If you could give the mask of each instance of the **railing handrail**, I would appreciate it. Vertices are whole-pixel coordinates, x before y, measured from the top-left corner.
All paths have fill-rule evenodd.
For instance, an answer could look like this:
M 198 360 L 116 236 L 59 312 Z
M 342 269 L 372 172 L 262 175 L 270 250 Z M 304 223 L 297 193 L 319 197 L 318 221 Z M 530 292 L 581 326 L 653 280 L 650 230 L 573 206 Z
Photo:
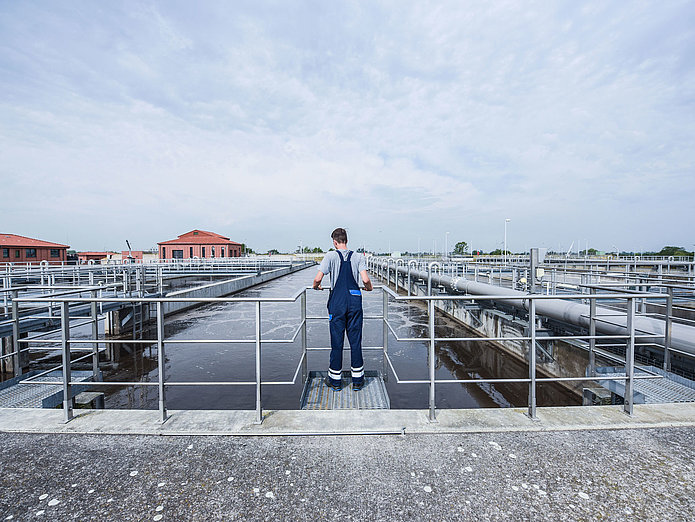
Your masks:
M 640 298 L 669 297 L 645 293 L 627 292 L 555 295 L 532 294 L 516 295 L 450 295 L 408 296 L 400 295 L 386 285 L 374 285 L 384 294 L 382 315 L 367 318 L 382 320 L 384 324 L 383 346 L 374 348 L 383 350 L 385 367 L 389 366 L 398 383 L 430 384 L 430 420 L 435 420 L 434 388 L 436 384 L 451 383 L 483 383 L 487 382 L 530 383 L 529 415 L 535 419 L 535 385 L 539 382 L 586 381 L 626 381 L 626 412 L 632 413 L 632 392 L 634 379 L 662 378 L 662 375 L 634 375 L 634 347 L 638 338 L 663 338 L 668 335 L 642 334 L 634 327 L 635 301 Z M 62 344 L 63 363 L 42 375 L 63 368 L 62 382 L 36 382 L 34 377 L 22 380 L 21 384 L 63 384 L 65 400 L 64 406 L 66 423 L 72 418 L 72 406 L 67 402 L 71 395 L 71 386 L 79 384 L 70 377 L 70 364 L 91 356 L 98 367 L 99 344 L 117 343 L 158 344 L 160 367 L 158 383 L 145 383 L 138 381 L 89 383 L 95 386 L 160 386 L 160 410 L 162 423 L 167 420 L 165 390 L 169 386 L 232 385 L 255 385 L 257 389 L 256 422 L 262 422 L 262 408 L 259 388 L 264 385 L 295 384 L 301 368 L 306 370 L 307 356 L 306 327 L 308 320 L 326 320 L 328 317 L 308 317 L 306 313 L 306 294 L 312 287 L 304 286 L 288 297 L 126 297 L 46 297 L 40 296 L 18 297 L 13 300 L 13 311 L 22 303 L 60 303 L 62 339 L 16 339 L 16 346 L 33 342 Z M 625 361 L 627 375 L 623 377 L 588 375 L 576 377 L 558 377 L 536 378 L 535 344 L 536 340 L 535 301 L 560 298 L 596 301 L 603 299 L 625 299 L 628 304 L 626 334 L 616 335 L 563 335 L 542 338 L 556 340 L 577 339 L 581 340 L 612 339 L 626 340 L 628 346 Z M 434 347 L 437 342 L 470 341 L 511 341 L 529 342 L 531 358 L 528 378 L 464 379 L 436 379 L 434 372 Z M 195 382 L 167 381 L 163 364 L 165 345 L 188 343 L 253 343 L 256 347 L 256 381 Z M 528 335 L 509 337 L 436 337 L 434 330 L 434 302 L 447 300 L 492 301 L 528 301 L 530 331 Z M 166 340 L 163 328 L 163 304 L 169 302 L 230 303 L 254 303 L 256 311 L 256 333 L 252 339 Z M 91 323 L 97 324 L 96 304 L 113 302 L 140 303 L 155 303 L 157 307 L 157 339 L 114 340 L 99 339 L 98 333 L 87 339 L 70 339 L 69 303 L 90 303 L 92 307 Z M 430 379 L 405 380 L 400 378 L 387 351 L 387 339 L 389 330 L 397 342 L 412 342 L 429 341 L 430 355 L 428 362 Z M 260 353 L 263 344 L 293 344 L 302 333 L 302 353 L 291 381 L 263 381 L 260 372 Z M 422 301 L 428 303 L 429 333 L 426 337 L 399 337 L 388 316 L 388 298 L 398 301 Z M 289 339 L 264 339 L 261 334 L 261 303 L 292 303 L 301 298 L 301 320 Z M 75 360 L 71 360 L 72 344 L 93 344 L 92 352 Z M 594 317 L 592 321 L 602 319 Z

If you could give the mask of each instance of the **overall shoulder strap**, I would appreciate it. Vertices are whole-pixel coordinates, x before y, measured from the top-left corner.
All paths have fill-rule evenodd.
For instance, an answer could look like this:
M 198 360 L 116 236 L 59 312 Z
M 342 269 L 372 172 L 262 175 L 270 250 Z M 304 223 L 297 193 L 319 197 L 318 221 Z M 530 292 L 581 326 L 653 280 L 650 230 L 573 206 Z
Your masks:
M 351 258 L 351 257 L 353 253 L 352 251 L 349 251 L 347 255 L 346 262 L 350 262 Z

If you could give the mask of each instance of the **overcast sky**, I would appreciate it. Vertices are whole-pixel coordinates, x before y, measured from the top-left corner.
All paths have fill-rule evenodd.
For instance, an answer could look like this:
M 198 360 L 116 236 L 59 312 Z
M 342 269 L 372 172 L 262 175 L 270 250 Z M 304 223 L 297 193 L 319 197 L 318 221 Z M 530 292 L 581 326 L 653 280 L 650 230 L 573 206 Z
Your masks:
M 630 2 L 384 2 L 173 2 L 0 1 L 0 231 L 67 243 L 77 249 L 123 249 L 128 238 L 135 249 L 145 249 L 195 228 L 215 231 L 260 250 L 290 250 L 300 243 L 329 247 L 332 228 L 347 227 L 353 247 L 384 250 L 430 249 L 463 240 L 486 251 L 502 246 L 506 217 L 509 246 L 514 252 L 534 246 L 568 249 L 573 240 L 603 250 L 644 250 L 674 244 L 693 249 L 695 235 L 695 3 L 686 1 Z

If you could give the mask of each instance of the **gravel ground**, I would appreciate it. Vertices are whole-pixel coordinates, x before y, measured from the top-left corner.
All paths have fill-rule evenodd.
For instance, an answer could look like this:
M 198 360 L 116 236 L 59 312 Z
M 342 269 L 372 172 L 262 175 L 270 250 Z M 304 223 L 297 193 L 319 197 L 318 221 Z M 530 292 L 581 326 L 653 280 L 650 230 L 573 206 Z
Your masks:
M 275 520 L 279 519 L 460 520 L 480 519 L 563 520 L 692 520 L 695 512 L 695 428 L 639 430 L 441 435 L 285 437 L 192 437 L 0 434 L 2 458 L 2 480 L 0 492 L 0 520 Z

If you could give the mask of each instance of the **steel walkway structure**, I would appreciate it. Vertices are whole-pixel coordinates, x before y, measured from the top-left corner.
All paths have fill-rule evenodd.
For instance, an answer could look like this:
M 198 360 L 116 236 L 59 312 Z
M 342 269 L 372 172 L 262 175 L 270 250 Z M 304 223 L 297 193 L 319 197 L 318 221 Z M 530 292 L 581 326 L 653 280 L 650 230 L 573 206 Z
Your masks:
M 390 402 L 381 372 L 366 370 L 365 375 L 365 383 L 362 389 L 358 391 L 352 389 L 350 372 L 342 372 L 342 386 L 340 391 L 335 391 L 324 384 L 327 375 L 327 371 L 311 371 L 306 381 L 300 402 L 302 410 L 339 410 L 348 409 L 359 410 L 390 409 Z

